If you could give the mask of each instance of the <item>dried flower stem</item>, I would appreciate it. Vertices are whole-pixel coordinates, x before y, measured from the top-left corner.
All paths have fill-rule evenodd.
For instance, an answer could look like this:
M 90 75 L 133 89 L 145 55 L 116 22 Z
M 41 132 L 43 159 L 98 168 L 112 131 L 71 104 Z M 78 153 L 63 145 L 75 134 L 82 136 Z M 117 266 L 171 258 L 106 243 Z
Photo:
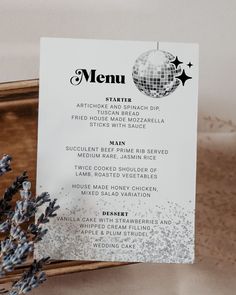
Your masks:
M 32 184 L 26 179 L 29 179 L 25 171 L 21 176 L 17 177 L 16 179 L 10 187 L 6 189 L 2 199 L 0 199 L 0 232 L 5 234 L 6 238 L 0 242 L 0 276 L 4 276 L 9 272 L 13 271 L 15 267 L 25 262 L 34 249 L 34 244 L 42 239 L 47 232 L 47 229 L 43 229 L 42 225 L 49 222 L 51 218 L 58 215 L 54 212 L 60 208 L 56 203 L 56 199 L 51 200 L 50 195 L 46 192 L 41 193 L 39 196 L 33 197 L 30 190 Z M 42 283 L 46 278 L 46 274 L 42 271 L 43 265 L 49 261 L 49 257 L 46 257 L 32 263 L 28 271 L 24 273 L 19 281 L 13 283 L 12 287 L 8 294 L 11 295 L 25 294 Z M 0 176 L 11 170 L 10 165 L 11 156 L 5 155 L 0 161 Z M 39 207 L 47 203 L 45 213 L 41 214 L 35 223 L 30 223 L 25 231 L 23 225 L 29 222 L 35 215 Z M 20 192 L 21 199 L 17 201 L 14 210 L 12 208 L 11 202 L 14 196 L 19 190 Z M 0 294 L 8 292 L 4 289 L 0 289 Z

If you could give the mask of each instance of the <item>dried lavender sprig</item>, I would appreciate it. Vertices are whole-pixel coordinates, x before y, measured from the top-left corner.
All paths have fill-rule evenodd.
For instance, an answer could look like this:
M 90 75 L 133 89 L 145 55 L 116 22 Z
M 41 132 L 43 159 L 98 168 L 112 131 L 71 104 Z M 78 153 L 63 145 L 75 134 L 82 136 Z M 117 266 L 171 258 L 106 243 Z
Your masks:
M 13 217 L 12 215 L 12 220 L 14 223 L 14 224 L 18 225 L 28 221 L 34 216 L 37 210 L 37 208 L 35 202 L 30 200 L 24 200 L 26 199 L 19 201 L 16 202 L 16 204 L 15 211 Z
M 10 272 L 14 270 L 15 266 L 19 265 L 26 261 L 29 255 L 33 250 L 34 243 L 42 239 L 48 229 L 43 229 L 39 225 L 48 222 L 50 217 L 56 216 L 55 212 L 60 206 L 55 206 L 56 200 L 51 201 L 50 195 L 47 193 L 43 193 L 36 197 L 32 198 L 30 190 L 31 184 L 25 180 L 29 179 L 25 171 L 21 176 L 16 178 L 12 185 L 6 190 L 0 202 L 0 221 L 5 220 L 0 225 L 0 232 L 8 232 L 8 236 L 0 244 L 0 276 L 5 276 L 6 272 Z M 46 280 L 46 275 L 42 270 L 43 264 L 47 263 L 49 256 L 33 263 L 28 271 L 24 273 L 19 281 L 13 283 L 11 290 L 0 289 L 0 294 L 19 295 L 28 292 Z M 43 217 L 38 221 L 36 225 L 32 224 L 26 232 L 20 225 L 35 215 L 38 207 L 47 202 L 50 204 L 46 207 Z M 11 170 L 10 165 L 11 156 L 4 155 L 3 159 L 0 160 L 0 175 L 1 175 Z M 10 203 L 13 197 L 22 187 L 24 189 L 20 191 L 21 197 L 21 201 L 18 201 L 14 211 L 13 211 Z M 31 234 L 33 234 L 33 239 Z
M 37 207 L 38 207 L 47 202 L 50 202 L 51 201 L 50 196 L 48 192 L 44 192 L 40 194 L 40 195 L 36 197 L 35 201 L 37 205 Z
M 3 254 L 7 253 L 7 254 L 13 250 L 15 250 L 16 246 L 16 245 L 11 239 L 7 238 L 4 240 L 2 240 L 0 244 L 1 252 Z
M 34 288 L 37 287 L 46 280 L 46 276 L 45 272 L 42 271 L 44 265 L 48 263 L 49 259 L 49 257 L 45 257 L 47 258 L 43 258 L 38 261 L 34 260 L 29 270 L 25 272 L 22 276 L 20 280 L 14 283 L 11 290 L 10 289 L 9 295 L 13 295 L 24 294 L 30 291 Z
M 48 222 L 49 222 L 49 218 L 57 216 L 57 214 L 55 213 L 53 213 L 61 207 L 59 205 L 55 206 L 55 204 L 57 200 L 58 199 L 54 199 L 54 200 L 50 202 L 48 206 L 46 207 L 45 211 L 46 212 L 41 214 L 37 221 L 37 224 L 43 223 L 44 224 Z
M 24 263 L 29 255 L 33 250 L 33 242 L 31 241 L 22 243 L 16 245 L 15 250 L 13 247 L 12 251 L 7 252 L 2 258 L 2 262 L 0 266 L 0 276 L 4 276 L 6 272 L 10 272 L 13 271 L 16 266 L 21 264 Z
M 2 158 L 1 160 L 0 158 L 0 176 L 6 173 L 7 172 L 12 170 L 10 166 L 10 163 L 12 159 L 12 157 L 6 154 L 4 154 Z
M 18 226 L 12 225 L 10 231 L 10 235 L 13 240 L 20 240 L 18 241 L 23 242 L 27 241 L 28 237 L 25 231 L 20 228 L 22 227 Z
M 30 187 L 31 186 L 30 182 L 26 181 L 22 183 L 23 189 L 24 190 L 20 190 L 21 198 L 22 200 L 16 202 L 16 206 L 14 214 L 12 217 L 13 222 L 18 225 L 25 222 L 30 220 L 35 214 L 37 210 L 37 208 L 45 203 L 49 202 L 49 204 L 47 208 L 46 206 L 45 214 L 43 214 L 43 220 L 39 223 L 45 223 L 49 221 L 48 217 L 52 217 L 57 216 L 53 213 L 58 209 L 59 209 L 59 206 L 55 206 L 56 200 L 51 201 L 50 197 L 48 193 L 43 193 L 37 197 L 36 198 L 32 198 L 31 196 Z M 39 224 L 38 221 L 37 224 Z
M 11 201 L 13 197 L 23 186 L 23 182 L 25 182 L 28 178 L 27 172 L 25 170 L 20 176 L 16 177 L 15 181 L 6 189 L 4 193 L 3 198 L 9 201 Z
M 48 198 L 45 200 L 50 201 L 48 206 L 46 207 L 45 212 L 46 213 L 42 213 L 38 218 L 35 224 L 33 224 L 29 225 L 28 230 L 32 235 L 34 235 L 33 241 L 36 242 L 40 241 L 47 232 L 48 231 L 47 229 L 43 229 L 41 225 L 49 222 L 49 218 L 51 218 L 56 216 L 58 215 L 54 212 L 60 208 L 60 206 L 59 205 L 55 206 L 57 199 L 55 199 L 52 201 L 51 202 Z
M 5 216 L 3 215 L 9 214 L 12 207 L 10 203 L 12 200 L 14 196 L 22 187 L 23 182 L 27 180 L 28 179 L 27 172 L 25 171 L 21 174 L 23 175 L 18 176 L 15 180 L 5 191 L 1 199 L 0 200 L 0 220 Z
M 0 232 L 3 233 L 4 233 L 10 230 L 10 223 L 9 219 L 5 221 L 0 224 Z
M 55 211 L 60 207 L 55 205 L 57 199 L 51 201 L 50 197 L 48 193 L 43 193 L 37 197 L 32 197 L 30 190 L 31 184 L 27 181 L 22 183 L 23 190 L 20 191 L 21 196 L 21 200 L 17 201 L 14 212 L 13 216 L 8 216 L 8 225 L 6 220 L 2 225 L 2 230 L 10 230 L 10 238 L 5 241 L 1 244 L 1 248 L 2 262 L 0 265 L 0 275 L 5 275 L 5 273 L 13 270 L 17 265 L 22 264 L 33 250 L 33 243 L 40 241 L 45 234 L 46 234 L 47 230 L 40 227 L 40 224 L 48 222 L 50 218 L 56 216 Z M 46 207 L 45 212 L 38 220 L 36 224 L 31 224 L 28 228 L 27 232 L 25 232 L 21 229 L 20 225 L 25 222 L 30 220 L 30 218 L 34 216 L 36 212 L 38 207 L 47 202 L 50 204 Z M 32 234 L 34 238 L 32 238 L 27 234 Z

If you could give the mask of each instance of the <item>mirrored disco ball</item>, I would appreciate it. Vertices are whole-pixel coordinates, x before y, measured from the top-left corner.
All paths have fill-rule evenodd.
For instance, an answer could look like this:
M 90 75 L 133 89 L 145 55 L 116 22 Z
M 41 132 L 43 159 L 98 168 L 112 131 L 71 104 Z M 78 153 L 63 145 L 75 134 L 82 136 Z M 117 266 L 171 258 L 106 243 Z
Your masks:
M 135 62 L 132 74 L 133 80 L 138 89 L 143 93 L 151 97 L 158 98 L 166 96 L 175 91 L 175 90 L 181 82 L 174 77 L 181 73 L 181 65 L 176 69 L 175 65 L 170 63 L 172 61 L 176 58 L 168 52 L 157 50 L 150 50 L 140 55 Z

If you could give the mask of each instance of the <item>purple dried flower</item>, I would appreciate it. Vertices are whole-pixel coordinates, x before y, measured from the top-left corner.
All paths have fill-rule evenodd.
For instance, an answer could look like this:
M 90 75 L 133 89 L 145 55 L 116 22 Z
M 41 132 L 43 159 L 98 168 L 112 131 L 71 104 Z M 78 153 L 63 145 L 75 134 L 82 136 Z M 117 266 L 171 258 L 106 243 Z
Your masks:
M 32 196 L 30 191 L 31 183 L 27 181 L 28 177 L 25 171 L 21 176 L 17 177 L 11 186 L 7 188 L 0 202 L 0 232 L 4 232 L 8 236 L 0 242 L 0 276 L 5 276 L 7 272 L 13 271 L 15 267 L 25 262 L 34 248 L 34 244 L 42 239 L 47 232 L 47 229 L 43 229 L 42 224 L 49 222 L 50 218 L 56 216 L 55 211 L 59 209 L 59 207 L 56 203 L 56 199 L 52 200 L 47 192 L 45 192 L 35 197 Z M 19 281 L 13 283 L 11 290 L 9 292 L 4 289 L 0 289 L 0 294 L 9 293 L 7 294 L 14 295 L 23 294 L 30 291 L 41 284 L 46 278 L 46 274 L 42 271 L 43 265 L 49 261 L 49 257 L 37 261 L 35 260 L 27 272 L 24 273 Z M 24 229 L 23 224 L 31 220 L 35 215 L 39 206 L 48 203 L 43 214 L 37 219 L 35 224 L 33 223 L 28 226 L 27 230 Z M 5 155 L 0 161 L 0 175 L 1 175 L 10 170 L 10 156 Z M 14 210 L 12 207 L 11 202 L 13 197 L 20 189 L 21 200 L 17 201 Z
M 11 159 L 12 160 L 11 156 L 4 154 L 2 158 L 1 160 L 0 158 L 0 176 L 11 170 L 10 163 Z
M 14 196 L 22 187 L 23 182 L 27 180 L 28 178 L 26 171 L 25 171 L 21 174 L 23 175 L 18 176 L 14 182 L 6 189 L 1 199 L 0 200 L 0 221 L 6 215 L 11 215 L 12 213 L 12 206 L 10 202 L 12 201 L 12 199 Z
M 10 229 L 10 221 L 8 220 L 5 221 L 0 224 L 0 232 L 3 232 L 1 233 L 6 232 Z

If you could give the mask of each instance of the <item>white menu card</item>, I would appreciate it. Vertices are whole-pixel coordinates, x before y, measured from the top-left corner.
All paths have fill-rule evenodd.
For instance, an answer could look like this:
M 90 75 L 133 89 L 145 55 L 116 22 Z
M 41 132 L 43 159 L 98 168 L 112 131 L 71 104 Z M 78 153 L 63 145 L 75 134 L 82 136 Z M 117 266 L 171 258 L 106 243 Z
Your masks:
M 37 195 L 46 190 L 60 205 L 57 216 L 44 226 L 50 230 L 42 241 L 38 243 L 35 252 L 36 257 L 49 256 L 53 259 L 175 263 L 192 263 L 194 259 L 194 237 L 196 161 L 197 111 L 198 76 L 198 44 L 193 44 L 146 41 L 95 40 L 85 39 L 42 38 L 40 53 L 40 81 L 37 162 Z

